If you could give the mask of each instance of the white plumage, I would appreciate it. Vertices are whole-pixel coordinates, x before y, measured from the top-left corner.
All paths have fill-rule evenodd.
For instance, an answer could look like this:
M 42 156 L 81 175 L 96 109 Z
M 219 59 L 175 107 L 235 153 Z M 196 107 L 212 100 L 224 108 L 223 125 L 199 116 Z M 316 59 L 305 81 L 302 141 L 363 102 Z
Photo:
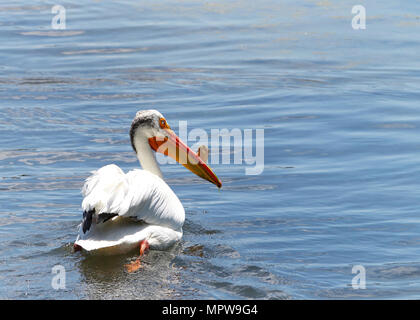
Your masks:
M 80 226 L 78 238 L 75 243 L 88 251 L 108 248 L 118 252 L 125 251 L 134 247 L 141 241 L 145 239 L 149 242 L 151 248 L 164 249 L 182 238 L 182 228 L 185 218 L 185 211 L 179 199 L 167 184 L 159 177 L 145 170 L 135 169 L 126 174 L 117 166 L 112 164 L 103 167 L 96 171 L 87 179 L 83 187 L 82 192 L 84 199 L 82 203 L 82 210 L 87 211 L 94 209 L 97 214 L 94 218 L 103 213 L 114 213 L 119 215 L 111 219 L 112 223 L 92 224 L 91 229 L 85 234 Z

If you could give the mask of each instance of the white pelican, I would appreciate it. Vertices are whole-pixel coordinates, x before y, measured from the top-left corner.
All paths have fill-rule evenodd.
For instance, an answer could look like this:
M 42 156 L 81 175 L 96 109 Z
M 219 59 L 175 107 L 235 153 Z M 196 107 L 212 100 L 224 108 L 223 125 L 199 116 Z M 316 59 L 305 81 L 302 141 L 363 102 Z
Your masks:
M 121 253 L 132 249 L 136 246 L 140 246 L 140 257 L 148 248 L 165 249 L 181 239 L 183 233 L 182 228 L 185 218 L 185 211 L 179 199 L 171 189 L 164 181 L 153 151 L 162 153 L 171 157 L 198 176 L 215 184 L 218 188 L 222 186 L 221 182 L 205 162 L 207 158 L 208 148 L 199 149 L 198 155 L 189 148 L 170 128 L 162 114 L 155 110 L 144 110 L 137 113 L 132 123 L 130 131 L 131 144 L 143 169 L 134 169 L 125 174 L 119 167 L 113 164 L 105 166 L 96 171 L 86 180 L 82 190 L 84 198 L 82 203 L 83 215 L 83 220 L 79 227 L 79 233 L 74 244 L 75 251 L 83 250 L 105 253 Z M 129 271 L 137 270 L 140 266 L 140 260 L 126 266 Z

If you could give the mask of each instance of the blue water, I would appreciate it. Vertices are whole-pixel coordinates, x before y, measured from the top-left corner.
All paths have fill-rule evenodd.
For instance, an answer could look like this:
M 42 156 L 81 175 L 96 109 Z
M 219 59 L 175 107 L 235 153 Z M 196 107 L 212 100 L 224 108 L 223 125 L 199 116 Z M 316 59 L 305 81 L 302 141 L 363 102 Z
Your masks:
M 420 5 L 419 1 L 390 2 L 366 0 L 366 30 L 354 30 L 351 26 L 353 1 L 165 1 L 1 1 L 0 12 L 0 298 L 35 299 L 228 299 L 420 299 L 420 109 Z M 246 163 L 210 165 L 224 184 L 221 190 L 198 178 L 179 165 L 163 165 L 164 177 L 183 203 L 187 213 L 183 240 L 168 251 L 150 251 L 144 258 L 144 269 L 129 275 L 122 267 L 138 253 L 104 258 L 71 252 L 81 215 L 81 186 L 92 170 L 113 162 L 126 171 L 140 166 L 129 143 L 129 126 L 138 109 L 158 109 L 177 133 L 179 121 L 188 121 L 188 129 L 264 129 L 264 172 L 259 175 L 245 175 Z M 66 30 L 51 29 L 51 7 L 58 3 L 66 8 Z M 365 267 L 366 289 L 354 289 L 352 269 L 356 264 Z M 54 265 L 62 265 L 66 272 L 65 289 L 52 289 Z

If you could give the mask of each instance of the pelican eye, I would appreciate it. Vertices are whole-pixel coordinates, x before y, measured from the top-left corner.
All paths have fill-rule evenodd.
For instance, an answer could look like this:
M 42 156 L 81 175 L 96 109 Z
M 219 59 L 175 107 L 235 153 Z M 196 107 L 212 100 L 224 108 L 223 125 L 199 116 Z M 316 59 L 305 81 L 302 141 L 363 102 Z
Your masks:
M 161 128 L 163 129 L 168 127 L 165 119 L 163 118 L 161 118 L 159 122 Z

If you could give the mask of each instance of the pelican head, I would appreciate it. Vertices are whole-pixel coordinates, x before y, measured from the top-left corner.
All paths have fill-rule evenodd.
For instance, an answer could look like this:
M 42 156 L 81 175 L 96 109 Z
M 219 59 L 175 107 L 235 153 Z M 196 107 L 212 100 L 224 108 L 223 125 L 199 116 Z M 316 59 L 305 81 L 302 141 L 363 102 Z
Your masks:
M 205 162 L 178 137 L 171 129 L 164 116 L 156 110 L 144 110 L 138 111 L 131 125 L 130 134 L 131 144 L 143 168 L 161 177 L 163 177 L 152 150 L 163 154 L 169 156 L 200 177 L 214 184 L 220 189 L 222 185 L 221 182 Z

